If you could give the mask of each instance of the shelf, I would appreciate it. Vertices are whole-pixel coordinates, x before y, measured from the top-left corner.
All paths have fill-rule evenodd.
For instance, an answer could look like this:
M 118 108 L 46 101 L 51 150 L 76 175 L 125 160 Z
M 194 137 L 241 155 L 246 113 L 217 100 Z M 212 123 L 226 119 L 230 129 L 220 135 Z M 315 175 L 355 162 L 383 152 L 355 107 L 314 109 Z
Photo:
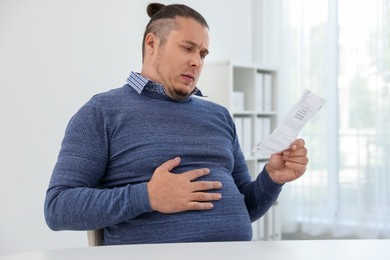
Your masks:
M 277 116 L 277 112 L 275 111 L 247 111 L 244 110 L 240 111 L 232 111 L 232 114 L 237 115 L 244 115 L 242 116 L 249 115 L 266 116 Z

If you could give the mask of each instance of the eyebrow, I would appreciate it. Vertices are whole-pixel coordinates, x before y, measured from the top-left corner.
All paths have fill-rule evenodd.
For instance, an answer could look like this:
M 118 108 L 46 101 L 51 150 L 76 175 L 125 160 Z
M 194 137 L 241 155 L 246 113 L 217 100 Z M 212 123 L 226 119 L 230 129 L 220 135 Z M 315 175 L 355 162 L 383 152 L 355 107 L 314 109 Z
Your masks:
M 198 47 L 197 48 L 199 47 L 199 43 L 198 45 L 197 43 L 190 40 L 184 40 L 183 43 L 188 44 L 194 47 Z M 207 55 L 209 54 L 209 50 L 207 48 L 204 48 L 200 50 L 205 54 L 203 55 Z

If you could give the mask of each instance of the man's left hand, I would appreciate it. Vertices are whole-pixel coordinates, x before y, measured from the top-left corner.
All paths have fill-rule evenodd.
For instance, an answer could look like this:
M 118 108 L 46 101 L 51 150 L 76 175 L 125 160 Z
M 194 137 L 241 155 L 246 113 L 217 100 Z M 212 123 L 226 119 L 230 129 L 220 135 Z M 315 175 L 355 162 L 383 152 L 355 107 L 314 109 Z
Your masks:
M 266 169 L 270 176 L 273 181 L 277 183 L 281 184 L 292 181 L 298 178 L 303 175 L 306 170 L 306 167 L 308 163 L 307 150 L 303 139 L 297 139 L 291 144 L 289 149 L 284 150 L 283 152 L 271 155 L 270 159 L 267 165 L 266 164 Z

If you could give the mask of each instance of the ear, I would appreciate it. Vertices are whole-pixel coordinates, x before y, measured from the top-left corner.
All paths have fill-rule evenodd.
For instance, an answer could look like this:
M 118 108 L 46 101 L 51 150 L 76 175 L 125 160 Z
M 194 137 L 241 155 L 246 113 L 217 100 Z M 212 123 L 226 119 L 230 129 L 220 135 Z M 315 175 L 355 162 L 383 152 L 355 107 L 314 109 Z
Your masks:
M 151 33 L 148 33 L 145 38 L 145 52 L 148 54 L 152 55 L 154 53 L 158 46 L 158 39 L 155 34 Z

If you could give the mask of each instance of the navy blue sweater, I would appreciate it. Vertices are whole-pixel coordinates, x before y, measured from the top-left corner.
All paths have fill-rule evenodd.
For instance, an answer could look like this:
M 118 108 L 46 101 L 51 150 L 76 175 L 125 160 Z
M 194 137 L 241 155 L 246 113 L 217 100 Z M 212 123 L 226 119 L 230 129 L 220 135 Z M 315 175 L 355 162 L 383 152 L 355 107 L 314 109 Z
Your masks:
M 45 216 L 48 226 L 54 230 L 87 230 L 104 228 L 104 245 L 139 243 L 220 241 L 235 241 L 250 240 L 252 236 L 251 222 L 261 217 L 272 205 L 281 191 L 281 185 L 273 183 L 265 169 L 260 173 L 255 181 L 252 181 L 243 155 L 238 142 L 233 121 L 226 108 L 194 96 L 182 101 L 175 101 L 166 96 L 145 90 L 140 95 L 128 85 L 124 86 L 95 96 L 82 107 L 71 119 L 66 130 L 57 162 L 53 171 L 45 201 Z M 206 167 L 210 169 L 210 174 L 198 180 L 219 180 L 223 184 L 221 200 L 214 202 L 214 208 L 210 210 L 165 214 L 152 211 L 148 198 L 146 185 L 156 168 L 164 162 L 177 156 L 181 157 L 181 164 L 172 171 L 178 174 L 193 169 Z

